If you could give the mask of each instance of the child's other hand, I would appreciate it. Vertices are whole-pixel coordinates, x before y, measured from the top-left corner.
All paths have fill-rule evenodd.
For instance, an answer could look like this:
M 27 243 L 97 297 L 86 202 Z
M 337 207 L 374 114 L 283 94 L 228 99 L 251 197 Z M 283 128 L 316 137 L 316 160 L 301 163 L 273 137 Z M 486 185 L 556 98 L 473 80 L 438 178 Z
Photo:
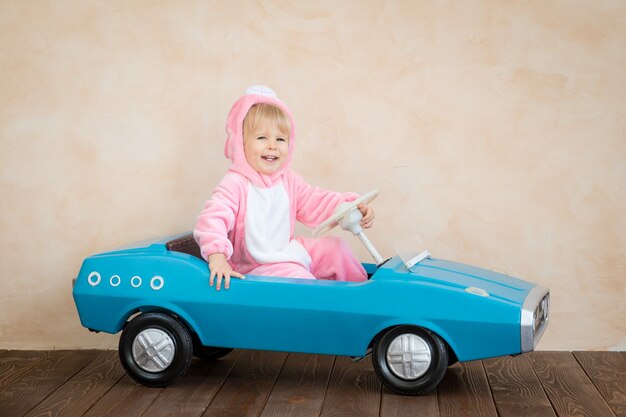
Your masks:
M 363 217 L 360 222 L 361 227 L 365 229 L 367 229 L 371 227 L 373 223 L 374 219 L 374 212 L 373 208 L 370 207 L 365 204 L 362 203 L 357 206 Z
M 214 285 L 215 278 L 217 278 L 216 290 L 219 291 L 221 288 L 223 278 L 225 282 L 225 289 L 229 289 L 231 276 L 236 278 L 245 279 L 245 276 L 233 270 L 227 261 L 225 255 L 221 253 L 215 253 L 208 256 L 208 261 L 210 272 L 210 280 L 209 282 L 210 286 Z

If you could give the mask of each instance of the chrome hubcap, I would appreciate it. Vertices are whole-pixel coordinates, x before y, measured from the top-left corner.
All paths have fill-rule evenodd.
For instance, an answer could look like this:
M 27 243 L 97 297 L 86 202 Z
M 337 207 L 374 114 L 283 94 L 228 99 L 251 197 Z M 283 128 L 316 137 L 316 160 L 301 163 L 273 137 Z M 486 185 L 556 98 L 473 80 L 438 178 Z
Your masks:
M 159 329 L 151 329 L 142 330 L 135 338 L 132 345 L 132 355 L 135 362 L 139 367 L 145 371 L 153 373 L 162 371 L 171 365 L 173 361 L 175 352 L 175 345 L 173 339 L 165 332 Z
M 407 334 L 402 334 L 393 339 L 386 352 L 386 359 L 390 369 L 397 376 L 406 380 L 413 380 L 418 378 L 425 374 L 431 364 L 432 358 L 432 353 L 429 346 L 424 339 L 414 334 L 409 333 Z

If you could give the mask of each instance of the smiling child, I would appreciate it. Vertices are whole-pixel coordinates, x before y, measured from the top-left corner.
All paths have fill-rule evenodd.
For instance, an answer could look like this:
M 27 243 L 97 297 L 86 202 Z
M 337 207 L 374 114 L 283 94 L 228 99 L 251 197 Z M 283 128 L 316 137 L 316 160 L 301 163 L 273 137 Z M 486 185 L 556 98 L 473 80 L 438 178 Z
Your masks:
M 311 186 L 289 168 L 295 144 L 295 124 L 291 112 L 272 90 L 264 86 L 253 86 L 231 107 L 226 126 L 227 136 L 224 152 L 233 164 L 205 205 L 197 220 L 194 236 L 200 247 L 202 256 L 208 261 L 210 272 L 210 286 L 217 279 L 216 289 L 220 290 L 223 279 L 228 290 L 231 277 L 244 278 L 244 274 L 297 278 L 348 281 L 362 281 L 367 279 L 367 274 L 346 243 L 338 237 L 306 238 L 294 236 L 294 222 L 298 221 L 310 227 L 315 227 L 330 216 L 340 203 L 353 201 L 359 196 L 354 193 L 339 193 Z M 363 216 L 360 224 L 365 228 L 371 227 L 374 219 L 373 208 L 361 203 L 358 207 Z

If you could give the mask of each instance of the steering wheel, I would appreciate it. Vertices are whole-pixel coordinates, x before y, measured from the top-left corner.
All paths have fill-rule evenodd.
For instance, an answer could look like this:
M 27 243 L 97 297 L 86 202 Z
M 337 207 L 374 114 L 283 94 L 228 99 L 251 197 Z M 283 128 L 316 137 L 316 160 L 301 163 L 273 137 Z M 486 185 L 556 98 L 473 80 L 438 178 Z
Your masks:
M 327 232 L 337 226 L 342 218 L 349 214 L 352 210 L 356 209 L 359 204 L 368 204 L 378 196 L 379 190 L 375 189 L 363 195 L 351 202 L 341 204 L 331 216 L 316 227 L 312 232 L 312 236 L 318 236 Z M 357 221 L 358 222 L 361 217 L 359 217 Z

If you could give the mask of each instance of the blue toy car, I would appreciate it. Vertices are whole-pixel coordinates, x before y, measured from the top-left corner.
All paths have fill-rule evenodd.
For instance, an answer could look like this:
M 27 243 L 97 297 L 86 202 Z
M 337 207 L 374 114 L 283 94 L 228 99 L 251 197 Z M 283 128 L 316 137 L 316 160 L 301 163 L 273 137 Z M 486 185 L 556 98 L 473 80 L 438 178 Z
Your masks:
M 235 348 L 268 350 L 361 357 L 371 352 L 375 371 L 384 384 L 396 393 L 412 395 L 424 393 L 435 388 L 451 363 L 529 352 L 535 348 L 548 323 L 549 290 L 516 278 L 463 264 L 422 256 L 407 261 L 398 256 L 372 264 L 363 264 L 370 278 L 360 283 L 294 279 L 248 275 L 245 280 L 233 280 L 230 290 L 217 292 L 208 286 L 209 271 L 192 236 L 188 234 L 153 241 L 86 258 L 73 287 L 73 294 L 82 325 L 91 330 L 112 333 L 123 331 L 119 343 L 120 360 L 129 375 L 146 386 L 165 386 L 181 378 L 186 372 L 194 355 L 209 360 L 221 357 Z M 334 216 L 317 230 L 325 230 L 337 223 L 345 226 L 346 212 L 341 217 Z M 343 211 L 354 213 L 354 204 Z

